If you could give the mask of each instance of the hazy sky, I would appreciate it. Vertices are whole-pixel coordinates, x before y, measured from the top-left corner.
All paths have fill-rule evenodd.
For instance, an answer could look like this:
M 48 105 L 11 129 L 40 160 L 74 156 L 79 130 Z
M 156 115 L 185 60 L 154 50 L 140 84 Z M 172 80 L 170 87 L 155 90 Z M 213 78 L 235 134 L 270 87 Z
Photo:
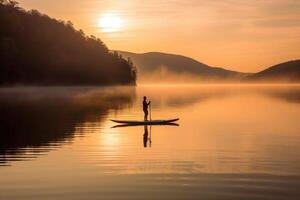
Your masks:
M 72 21 L 77 29 L 82 29 L 88 34 L 92 34 L 102 39 L 110 49 L 114 49 L 138 52 L 158 51 L 185 55 L 212 66 L 219 66 L 229 69 L 247 72 L 255 72 L 263 69 L 268 66 L 289 60 L 300 58 L 300 0 L 61 0 L 57 1 L 51 0 L 19 0 L 21 6 L 27 9 L 36 9 L 55 18 Z M 111 22 L 115 24 L 109 29 L 104 29 L 100 24 L 106 24 Z

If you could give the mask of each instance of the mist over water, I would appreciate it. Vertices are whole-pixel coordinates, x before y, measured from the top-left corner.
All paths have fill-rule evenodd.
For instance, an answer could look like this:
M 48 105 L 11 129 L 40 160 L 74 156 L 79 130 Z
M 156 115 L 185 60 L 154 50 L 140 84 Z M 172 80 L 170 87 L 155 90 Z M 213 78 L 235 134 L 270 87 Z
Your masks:
M 182 85 L 189 84 L 211 84 L 234 83 L 238 83 L 242 82 L 243 78 L 246 75 L 240 75 L 225 77 L 221 77 L 216 74 L 212 74 L 209 76 L 187 71 L 179 71 L 179 72 L 169 69 L 172 67 L 162 65 L 151 71 L 142 70 L 138 71 L 138 75 L 139 75 L 137 79 L 138 84 L 154 84 L 152 83 L 159 84 L 184 84 Z
M 0 142 L 0 199 L 36 199 L 41 196 L 45 199 L 121 199 L 212 199 L 298 199 L 300 194 L 297 188 L 300 186 L 300 127 L 299 123 L 300 111 L 300 87 L 283 85 L 254 86 L 232 85 L 145 85 L 136 87 L 111 87 L 13 88 L 0 88 L 1 135 Z M 166 119 L 180 117 L 179 126 L 149 126 L 145 144 L 145 127 L 110 128 L 115 125 L 110 119 L 143 119 L 141 100 L 144 95 L 152 101 L 151 114 L 152 119 Z
M 139 73 L 138 82 L 140 84 L 147 84 L 156 83 L 160 84 L 173 83 L 197 83 L 201 82 L 201 78 L 198 74 L 196 75 L 191 73 L 177 72 L 172 71 L 168 69 L 168 67 L 161 66 L 156 69 L 156 70 L 149 72 L 143 72 Z

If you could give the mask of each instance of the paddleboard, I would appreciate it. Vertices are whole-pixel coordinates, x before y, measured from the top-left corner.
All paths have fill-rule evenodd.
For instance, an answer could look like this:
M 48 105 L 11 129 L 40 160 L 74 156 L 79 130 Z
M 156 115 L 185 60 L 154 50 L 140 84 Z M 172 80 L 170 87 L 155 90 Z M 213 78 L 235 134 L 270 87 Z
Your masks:
M 110 120 L 116 123 L 124 124 L 128 124 L 143 125 L 151 125 L 162 124 L 171 123 L 175 122 L 179 120 L 179 118 L 175 119 L 161 120 L 155 120 L 143 121 L 127 120 Z
M 125 127 L 140 126 L 179 126 L 179 124 L 174 123 L 170 123 L 156 124 L 146 125 L 148 124 L 144 125 L 146 124 L 128 124 L 122 123 L 122 124 L 111 127 L 114 128 L 120 128 Z

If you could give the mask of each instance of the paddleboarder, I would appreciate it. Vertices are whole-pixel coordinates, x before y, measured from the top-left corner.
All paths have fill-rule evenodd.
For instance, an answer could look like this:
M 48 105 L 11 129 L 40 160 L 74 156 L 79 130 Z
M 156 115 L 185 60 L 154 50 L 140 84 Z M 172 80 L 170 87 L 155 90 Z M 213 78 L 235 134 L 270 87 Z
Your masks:
M 148 115 L 148 108 L 151 103 L 151 101 L 147 102 L 147 98 L 148 97 L 144 96 L 143 101 L 143 106 L 144 116 L 144 120 L 147 121 Z

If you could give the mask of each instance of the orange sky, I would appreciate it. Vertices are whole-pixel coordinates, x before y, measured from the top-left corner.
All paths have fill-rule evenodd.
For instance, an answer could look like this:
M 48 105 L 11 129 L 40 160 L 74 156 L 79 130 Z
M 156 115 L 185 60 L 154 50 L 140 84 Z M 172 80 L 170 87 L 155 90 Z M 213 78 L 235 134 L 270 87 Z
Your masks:
M 19 0 L 21 7 L 28 9 L 36 9 L 55 18 L 72 21 L 77 29 L 82 29 L 88 34 L 92 34 L 102 39 L 109 48 L 134 52 L 141 52 L 158 51 L 185 55 L 212 66 L 219 66 L 224 68 L 246 72 L 255 72 L 263 69 L 271 65 L 290 60 L 300 58 L 300 0 L 253 0 L 249 1 L 241 0 L 154 0 L 64 0 L 57 1 L 49 0 Z M 99 18 L 106 14 L 113 14 L 121 19 L 121 27 L 111 32 L 104 31 L 99 25 Z

